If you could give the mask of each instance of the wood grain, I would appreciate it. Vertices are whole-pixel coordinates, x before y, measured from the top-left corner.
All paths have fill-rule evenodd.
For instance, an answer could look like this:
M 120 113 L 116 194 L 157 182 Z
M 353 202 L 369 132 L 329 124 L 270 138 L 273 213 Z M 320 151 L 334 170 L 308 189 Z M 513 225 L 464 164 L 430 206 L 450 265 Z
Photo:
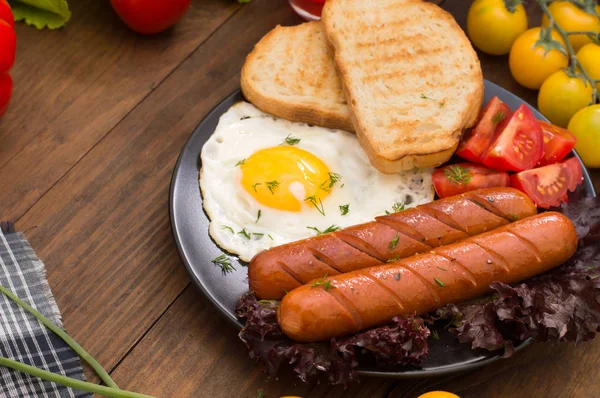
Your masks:
M 298 22 L 285 2 L 275 7 L 264 2 L 243 9 L 242 15 L 220 29 L 179 67 L 103 139 L 31 208 L 17 223 L 19 230 L 29 230 L 28 237 L 47 267 L 49 280 L 63 314 L 66 328 L 107 368 L 113 367 L 158 318 L 188 284 L 189 280 L 172 239 L 168 216 L 168 194 L 172 170 L 184 142 L 205 113 L 238 85 L 238 74 L 246 55 L 258 39 L 277 23 L 287 20 Z
M 200 44 L 239 7 L 236 2 L 224 0 L 200 2 L 191 7 L 185 18 L 172 30 L 153 37 L 144 37 L 132 33 L 114 14 L 108 1 L 74 1 L 73 20 L 65 29 L 54 31 L 40 31 L 18 24 L 19 48 L 16 65 L 12 73 L 15 83 L 15 91 L 10 110 L 0 124 L 0 219 L 16 220 L 28 209 L 118 123 L 129 112 L 150 93 Z
M 110 370 L 120 386 L 161 397 L 255 397 L 262 388 L 267 398 L 293 394 L 309 397 L 412 397 L 436 388 L 457 392 L 463 397 L 513 397 L 517 395 L 553 397 L 588 397 L 600 388 L 594 370 L 600 368 L 600 342 L 552 347 L 540 344 L 498 365 L 464 376 L 405 381 L 366 379 L 348 389 L 328 387 L 322 379 L 303 385 L 289 371 L 276 380 L 268 380 L 258 366 L 250 361 L 236 331 L 190 283 L 172 240 L 168 216 L 168 192 L 172 169 L 186 138 L 209 110 L 238 86 L 239 70 L 250 48 L 274 25 L 299 23 L 285 0 L 255 0 L 241 8 L 235 0 L 196 0 L 185 18 L 174 30 L 151 38 L 138 37 L 123 26 L 104 1 L 81 0 L 72 4 L 74 18 L 67 29 L 50 32 L 19 26 L 19 61 L 13 72 L 17 88 L 9 114 L 0 120 L 0 218 L 16 219 L 47 266 L 49 280 L 70 333 Z M 485 76 L 535 105 L 537 93 L 520 87 L 509 74 L 506 57 L 480 56 Z M 470 0 L 438 1 L 464 25 Z M 531 1 L 528 5 L 532 22 L 540 17 Z M 593 173 L 596 186 L 600 186 L 600 170 Z
M 190 286 L 144 339 L 123 362 L 113 374 L 115 380 L 121 387 L 136 391 L 146 391 L 160 397 L 256 397 L 259 389 L 264 391 L 266 397 L 277 397 L 285 395 L 296 395 L 308 397 L 384 397 L 392 381 L 380 379 L 369 380 L 345 390 L 341 387 L 330 387 L 322 379 L 320 384 L 306 384 L 294 379 L 290 373 L 285 374 L 278 380 L 268 380 L 260 368 L 248 358 L 244 344 L 238 339 L 236 329 L 224 321 L 211 304 L 194 287 Z M 174 384 L 174 378 L 181 381 Z

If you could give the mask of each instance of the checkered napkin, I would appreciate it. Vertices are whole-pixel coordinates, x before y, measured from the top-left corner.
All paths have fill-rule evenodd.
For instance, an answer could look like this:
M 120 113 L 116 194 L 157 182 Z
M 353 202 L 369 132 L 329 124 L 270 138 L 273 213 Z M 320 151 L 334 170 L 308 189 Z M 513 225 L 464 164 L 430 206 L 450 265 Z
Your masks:
M 79 358 L 61 339 L 49 330 L 32 315 L 5 296 L 0 293 L 0 355 L 21 362 L 52 372 L 84 381 L 82 368 Z M 0 284 L 11 291 L 17 296 L 32 306 L 56 324 L 62 328 L 61 316 L 46 279 L 44 265 L 37 257 L 25 238 L 23 234 L 14 232 L 9 224 L 0 222 Z M 91 397 L 91 395 L 33 377 L 26 374 L 0 366 L 0 398 Z

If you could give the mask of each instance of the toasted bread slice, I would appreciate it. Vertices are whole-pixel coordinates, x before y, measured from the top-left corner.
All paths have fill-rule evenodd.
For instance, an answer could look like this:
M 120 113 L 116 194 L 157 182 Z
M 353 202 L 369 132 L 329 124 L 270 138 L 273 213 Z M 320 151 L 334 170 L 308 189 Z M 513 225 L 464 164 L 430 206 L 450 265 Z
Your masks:
M 263 111 L 289 120 L 349 131 L 353 131 L 349 109 L 346 103 L 340 80 L 337 75 L 320 22 L 312 22 L 290 27 L 278 26 L 262 38 L 248 56 L 241 73 L 241 88 L 246 98 L 257 107 Z
M 325 4 L 322 21 L 326 35 L 333 48 L 334 58 L 351 111 L 353 122 L 358 138 L 374 166 L 385 173 L 394 173 L 404 169 L 439 165 L 450 158 L 458 143 L 463 129 L 474 123 L 481 105 L 483 96 L 483 81 L 481 68 L 476 54 L 466 36 L 452 16 L 437 6 L 420 0 L 328 0 Z

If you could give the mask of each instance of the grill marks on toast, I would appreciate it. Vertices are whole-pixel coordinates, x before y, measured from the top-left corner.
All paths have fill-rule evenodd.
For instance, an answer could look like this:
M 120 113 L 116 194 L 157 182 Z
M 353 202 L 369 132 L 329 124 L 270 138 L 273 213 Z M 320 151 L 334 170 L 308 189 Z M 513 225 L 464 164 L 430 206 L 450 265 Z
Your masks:
M 276 27 L 259 41 L 248 57 L 242 70 L 241 87 L 245 97 L 257 107 L 265 112 L 293 121 L 308 123 L 326 127 L 354 131 L 350 119 L 350 111 L 346 103 L 341 83 L 337 75 L 334 64 L 328 49 L 326 39 L 320 23 L 314 22 L 290 27 Z
M 360 0 L 328 0 L 323 11 L 323 22 L 327 36 L 334 50 L 335 58 L 355 122 L 357 133 L 373 164 L 384 172 L 394 172 L 418 163 L 422 168 L 429 161 L 438 163 L 448 159 L 458 140 L 462 129 L 471 125 L 482 100 L 483 80 L 477 57 L 466 36 L 451 16 L 435 5 L 417 0 L 380 0 L 376 2 Z M 403 161 L 405 157 L 422 157 L 423 162 Z M 421 94 L 432 99 L 421 98 Z

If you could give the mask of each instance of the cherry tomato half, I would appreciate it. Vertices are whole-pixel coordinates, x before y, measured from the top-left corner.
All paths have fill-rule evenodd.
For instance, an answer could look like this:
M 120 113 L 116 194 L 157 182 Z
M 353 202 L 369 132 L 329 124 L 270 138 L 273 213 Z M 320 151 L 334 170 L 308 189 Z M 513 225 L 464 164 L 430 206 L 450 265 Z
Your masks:
M 110 0 L 112 7 L 122 20 L 133 30 L 141 34 L 155 34 L 165 30 L 174 25 L 184 14 L 187 10 L 190 4 L 190 0 Z
M 15 59 L 16 51 L 16 35 L 13 29 L 6 21 L 0 20 L 0 43 L 2 44 L 0 47 L 0 74 L 8 72 L 12 67 L 14 63 Z
M 434 171 L 432 177 L 435 190 L 439 197 L 443 198 L 482 188 L 499 187 L 505 187 L 510 186 L 510 179 L 508 173 L 489 169 L 479 165 L 471 163 L 460 163 L 458 164 L 450 165 L 439 168 Z
M 527 170 L 511 176 L 511 186 L 527 194 L 538 207 L 547 208 L 559 206 L 561 202 L 567 202 L 567 192 L 575 190 L 577 186 L 583 182 L 583 175 L 581 166 L 577 158 L 573 157 L 561 163 L 553 164 L 530 170 Z
M 480 113 L 474 128 L 466 132 L 458 147 L 455 154 L 469 161 L 479 163 L 484 153 L 490 145 L 494 137 L 494 133 L 498 125 L 511 116 L 511 109 L 497 97 L 493 97 L 486 105 Z
M 543 153 L 538 165 L 543 166 L 559 162 L 566 157 L 573 148 L 577 141 L 576 137 L 567 130 L 546 122 L 540 121 L 539 123 L 543 133 Z
M 8 23 L 11 27 L 12 28 L 14 28 L 14 18 L 11 7 L 10 6 L 7 2 L 6 0 L 0 0 L 0 20 L 2 20 Z
M 533 168 L 539 161 L 542 155 L 543 149 L 543 134 L 538 122 L 533 115 L 529 108 L 525 105 L 521 105 L 513 114 L 510 118 L 506 120 L 497 127 L 497 137 L 485 153 L 482 159 L 482 163 L 486 166 L 495 170 L 508 171 L 521 171 Z

